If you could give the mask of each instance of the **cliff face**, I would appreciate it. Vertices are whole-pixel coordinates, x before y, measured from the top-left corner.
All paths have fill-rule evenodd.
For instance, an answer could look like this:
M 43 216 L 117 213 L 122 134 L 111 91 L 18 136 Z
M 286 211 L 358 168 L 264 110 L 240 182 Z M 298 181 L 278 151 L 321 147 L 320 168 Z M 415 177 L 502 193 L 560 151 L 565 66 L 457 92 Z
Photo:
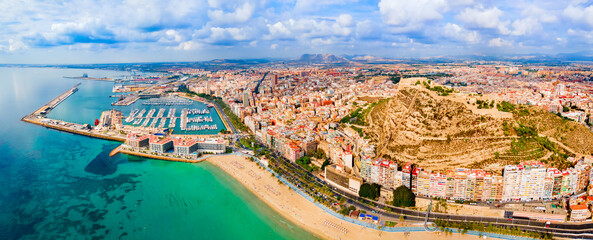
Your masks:
M 431 170 L 443 170 L 458 167 L 466 167 L 478 162 L 493 158 L 496 152 L 503 152 L 509 149 L 511 138 L 504 136 L 501 126 L 503 120 L 484 115 L 475 114 L 463 103 L 436 96 L 423 89 L 417 88 L 405 88 L 400 90 L 398 94 L 389 100 L 375 107 L 369 114 L 368 118 L 369 126 L 364 130 L 377 147 L 377 155 L 403 163 L 409 161 Z

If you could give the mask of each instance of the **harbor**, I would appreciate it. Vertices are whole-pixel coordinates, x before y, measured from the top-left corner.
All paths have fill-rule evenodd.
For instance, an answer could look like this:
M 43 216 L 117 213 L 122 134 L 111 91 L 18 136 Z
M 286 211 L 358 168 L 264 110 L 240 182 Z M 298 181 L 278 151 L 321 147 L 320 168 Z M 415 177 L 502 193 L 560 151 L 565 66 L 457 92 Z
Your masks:
M 177 108 L 172 107 L 168 108 L 164 107 L 156 108 L 133 109 L 127 116 L 123 116 L 121 111 L 114 109 L 101 112 L 94 124 L 80 124 L 46 117 L 54 107 L 55 108 L 67 98 L 79 90 L 80 83 L 79 83 L 50 101 L 32 113 L 27 115 L 21 119 L 22 121 L 57 130 L 90 137 L 121 142 L 126 142 L 128 137 L 127 133 L 139 131 L 157 136 L 165 136 L 161 133 L 164 129 L 179 127 L 178 121 L 185 123 L 184 131 L 194 131 L 210 129 L 219 129 L 212 116 L 207 116 L 210 112 L 206 104 L 198 108 L 185 108 L 181 109 L 182 117 L 175 114 L 179 112 Z M 190 159 L 173 156 L 164 156 L 139 152 L 132 149 L 119 147 L 112 152 L 113 155 L 119 152 L 132 155 L 164 160 L 170 161 L 191 162 L 198 162 L 201 160 Z M 192 100 L 174 97 L 161 102 L 157 99 L 152 103 L 159 102 L 161 104 L 143 105 L 146 106 L 165 106 L 169 103 L 186 103 Z M 214 123 L 206 125 L 188 126 L 188 123 L 194 124 L 199 123 Z M 202 136 L 213 136 L 219 134 L 199 134 Z M 176 136 L 169 132 L 169 136 Z M 178 135 L 181 137 L 188 137 L 185 135 Z
M 156 95 L 144 100 L 139 93 L 124 95 L 113 95 L 110 91 L 103 96 L 107 98 L 119 98 L 120 106 L 113 103 L 106 102 L 105 109 L 92 118 L 88 118 L 74 122 L 62 118 L 62 111 L 56 111 L 57 115 L 52 110 L 78 91 L 82 84 L 79 83 L 72 87 L 48 102 L 32 113 L 22 118 L 23 121 L 58 130 L 91 137 L 123 142 L 126 138 L 126 134 L 130 132 L 142 132 L 152 134 L 176 135 L 189 137 L 194 136 L 214 136 L 220 134 L 220 129 L 225 127 L 227 123 L 223 121 L 217 110 L 216 114 L 210 110 L 216 106 L 208 102 L 203 102 L 183 97 L 178 94 L 173 94 L 166 96 Z M 76 106 L 85 107 L 77 103 L 73 105 L 69 102 L 67 106 L 72 107 Z

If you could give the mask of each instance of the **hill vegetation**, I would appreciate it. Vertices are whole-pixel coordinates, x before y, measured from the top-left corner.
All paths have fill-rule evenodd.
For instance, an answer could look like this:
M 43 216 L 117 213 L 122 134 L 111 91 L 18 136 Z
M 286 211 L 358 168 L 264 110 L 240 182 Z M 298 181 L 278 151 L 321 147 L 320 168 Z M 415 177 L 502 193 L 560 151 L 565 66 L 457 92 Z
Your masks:
M 417 163 L 424 168 L 435 170 L 444 170 L 459 167 L 482 168 L 500 173 L 502 166 L 530 160 L 539 160 L 555 167 L 564 168 L 571 165 L 565 159 L 574 154 L 593 154 L 593 133 L 581 124 L 561 118 L 538 107 L 517 105 L 506 102 L 497 102 L 490 100 L 480 100 L 476 106 L 482 111 L 505 112 L 511 113 L 504 117 L 478 112 L 456 94 L 450 95 L 453 91 L 449 89 L 433 87 L 423 82 L 417 85 L 401 88 L 394 97 L 377 103 L 364 111 L 358 109 L 344 119 L 344 122 L 358 123 L 357 120 L 363 119 L 361 132 L 376 146 L 377 156 L 393 160 L 401 164 L 407 162 Z

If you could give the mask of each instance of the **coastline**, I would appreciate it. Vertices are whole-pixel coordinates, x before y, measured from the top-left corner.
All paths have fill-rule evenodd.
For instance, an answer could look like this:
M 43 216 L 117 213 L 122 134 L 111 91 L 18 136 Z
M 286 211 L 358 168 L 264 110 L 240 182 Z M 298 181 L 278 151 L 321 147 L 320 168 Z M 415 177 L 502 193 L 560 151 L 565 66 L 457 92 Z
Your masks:
M 209 156 L 206 161 L 214 165 L 232 177 L 239 182 L 268 206 L 285 218 L 323 239 L 397 239 L 406 237 L 404 232 L 387 232 L 361 226 L 338 218 L 326 212 L 291 189 L 285 184 L 281 182 L 269 172 L 250 160 L 243 156 L 235 155 Z M 413 238 L 422 239 L 477 239 L 480 237 L 467 234 L 463 234 L 455 233 L 448 235 L 440 233 L 432 233 L 420 231 L 410 233 Z

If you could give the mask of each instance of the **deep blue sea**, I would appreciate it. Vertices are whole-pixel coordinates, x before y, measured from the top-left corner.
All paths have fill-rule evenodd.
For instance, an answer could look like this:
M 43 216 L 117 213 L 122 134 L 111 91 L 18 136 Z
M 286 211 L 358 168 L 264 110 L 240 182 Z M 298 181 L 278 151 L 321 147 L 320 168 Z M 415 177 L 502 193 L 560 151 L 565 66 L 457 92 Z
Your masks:
M 316 237 L 284 219 L 272 210 L 231 177 L 209 163 L 190 164 L 160 161 L 120 155 L 111 158 L 107 155 L 118 143 L 65 133 L 22 122 L 20 119 L 81 81 L 80 90 L 55 109 L 52 117 L 79 123 L 92 123 L 102 111 L 110 109 L 112 82 L 69 79 L 62 76 L 80 76 L 85 72 L 91 77 L 120 76 L 127 73 L 93 70 L 45 68 L 0 68 L 0 239 L 311 239 Z

